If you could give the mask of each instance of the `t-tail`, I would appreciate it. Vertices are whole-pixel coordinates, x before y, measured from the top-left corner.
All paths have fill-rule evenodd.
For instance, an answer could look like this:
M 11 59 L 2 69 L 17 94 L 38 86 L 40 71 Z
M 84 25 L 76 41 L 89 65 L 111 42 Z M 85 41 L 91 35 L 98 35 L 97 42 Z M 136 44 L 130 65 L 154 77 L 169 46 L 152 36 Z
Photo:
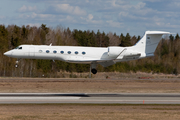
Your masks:
M 170 32 L 158 31 L 146 31 L 144 36 L 135 44 L 137 45 L 132 46 L 133 49 L 142 53 L 145 53 L 146 57 L 150 56 L 154 56 L 154 53 L 157 47 L 157 46 L 162 38 L 162 35 L 170 34 Z

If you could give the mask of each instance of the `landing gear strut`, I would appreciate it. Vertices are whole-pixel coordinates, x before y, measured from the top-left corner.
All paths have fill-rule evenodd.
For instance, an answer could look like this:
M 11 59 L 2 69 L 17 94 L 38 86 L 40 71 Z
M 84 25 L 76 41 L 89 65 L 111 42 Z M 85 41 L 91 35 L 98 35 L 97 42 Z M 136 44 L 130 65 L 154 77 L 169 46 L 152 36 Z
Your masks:
M 96 68 L 97 64 L 98 63 L 91 63 L 90 65 L 90 69 L 89 78 L 91 78 L 91 73 L 96 74 L 97 72 Z

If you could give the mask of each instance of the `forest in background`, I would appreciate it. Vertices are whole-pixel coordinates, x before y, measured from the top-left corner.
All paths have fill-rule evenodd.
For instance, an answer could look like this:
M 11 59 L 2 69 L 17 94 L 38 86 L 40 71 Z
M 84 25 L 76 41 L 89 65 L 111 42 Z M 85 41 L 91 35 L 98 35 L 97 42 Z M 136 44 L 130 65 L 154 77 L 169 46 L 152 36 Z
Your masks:
M 72 31 L 68 28 L 66 28 L 59 26 L 55 28 L 50 28 L 43 24 L 39 27 L 34 26 L 32 27 L 28 25 L 20 27 L 15 25 L 3 26 L 5 25 L 0 25 L 0 77 L 6 76 L 15 77 L 43 77 L 41 76 L 50 77 L 64 77 L 62 72 L 69 72 L 71 73 L 76 72 L 80 73 L 85 72 L 89 72 L 90 64 L 78 64 L 68 63 L 60 61 L 46 60 L 37 60 L 21 59 L 19 63 L 19 67 L 15 69 L 15 63 L 16 59 L 7 57 L 3 55 L 3 53 L 16 47 L 22 44 L 44 45 L 48 45 L 52 43 L 52 45 L 67 46 L 88 46 L 97 47 L 120 46 L 129 46 L 133 45 L 138 41 L 139 41 L 142 36 L 132 36 L 128 33 L 124 36 L 121 32 L 119 36 L 115 33 L 108 32 L 110 33 L 100 32 L 98 29 L 97 33 L 89 30 L 85 31 L 79 30 L 76 29 Z M 171 74 L 176 74 L 180 73 L 180 48 L 179 50 L 180 43 L 180 39 L 178 34 L 176 34 L 175 37 L 171 35 L 168 37 L 162 38 L 155 52 L 155 56 L 138 60 L 117 63 L 114 65 L 105 68 L 99 65 L 97 67 L 98 72 L 135 72 L 139 71 L 144 72 L 160 73 Z M 57 75 L 60 71 L 61 75 Z

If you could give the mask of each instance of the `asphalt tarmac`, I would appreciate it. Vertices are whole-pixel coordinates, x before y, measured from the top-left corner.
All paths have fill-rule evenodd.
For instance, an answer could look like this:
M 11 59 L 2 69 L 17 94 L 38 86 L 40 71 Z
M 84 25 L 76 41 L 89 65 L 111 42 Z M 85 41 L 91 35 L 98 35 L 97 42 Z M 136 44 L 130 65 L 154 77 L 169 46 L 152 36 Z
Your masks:
M 86 104 L 84 103 L 105 104 L 180 104 L 180 94 L 178 93 L 133 93 L 115 93 L 109 94 L 104 93 L 100 94 L 92 93 L 94 94 L 88 93 L 0 93 L 0 104 L 4 104 L 29 103 L 39 103 L 37 104 L 44 103 L 79 103 Z

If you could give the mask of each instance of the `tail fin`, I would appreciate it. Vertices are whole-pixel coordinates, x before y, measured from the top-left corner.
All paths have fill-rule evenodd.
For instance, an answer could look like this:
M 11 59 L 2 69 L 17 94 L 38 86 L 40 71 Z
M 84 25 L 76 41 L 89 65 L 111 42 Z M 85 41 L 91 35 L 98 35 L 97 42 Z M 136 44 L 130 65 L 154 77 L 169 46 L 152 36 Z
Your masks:
M 143 52 L 148 56 L 150 56 L 154 54 L 154 50 L 155 51 L 158 44 L 162 37 L 162 35 L 166 34 L 170 34 L 170 32 L 156 31 L 146 31 L 145 34 L 141 40 L 140 40 L 136 43 L 137 44 L 133 46 L 136 51 Z

